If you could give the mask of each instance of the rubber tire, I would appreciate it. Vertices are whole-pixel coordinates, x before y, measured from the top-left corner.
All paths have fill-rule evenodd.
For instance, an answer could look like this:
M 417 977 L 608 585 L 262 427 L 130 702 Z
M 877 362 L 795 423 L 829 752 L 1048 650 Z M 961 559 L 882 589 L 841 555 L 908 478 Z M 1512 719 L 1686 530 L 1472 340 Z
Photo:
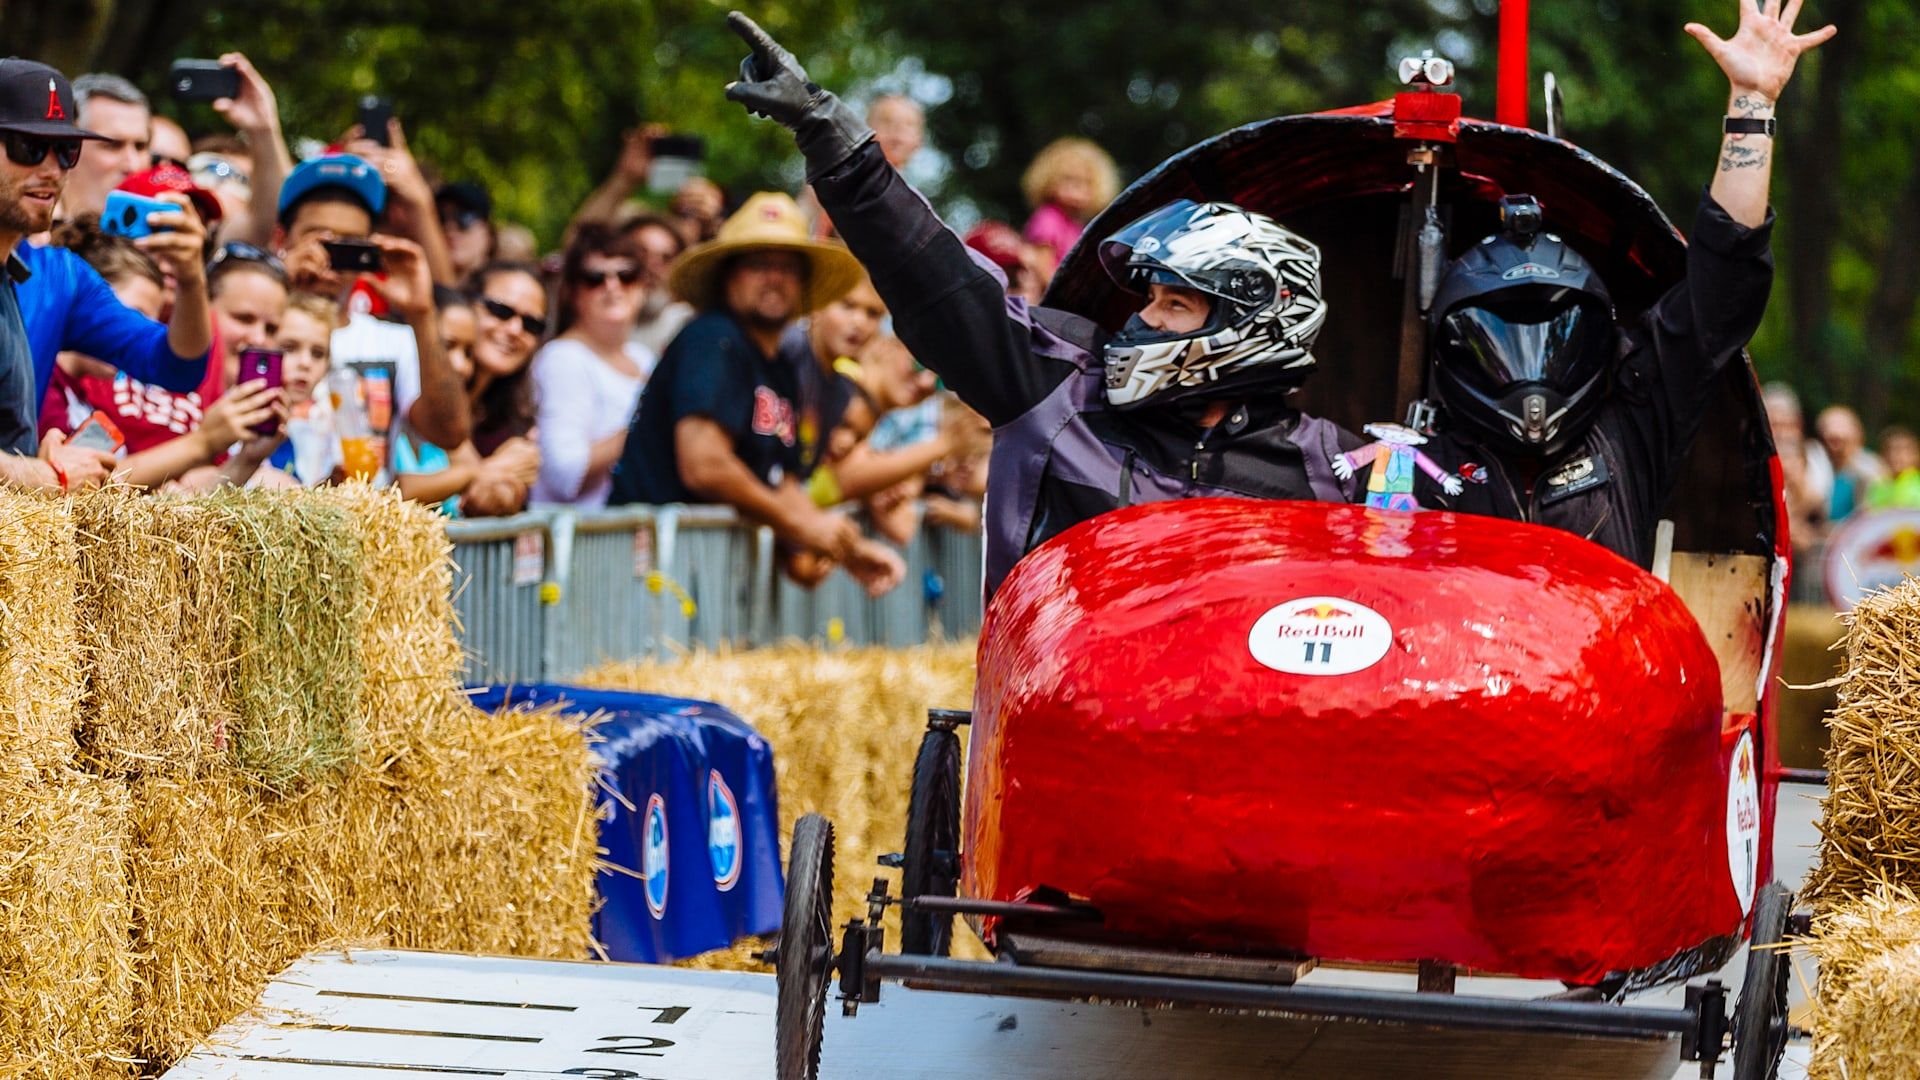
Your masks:
M 959 740 L 953 732 L 933 730 L 924 735 L 914 766 L 903 855 L 901 897 L 906 898 L 928 895 L 950 897 L 956 895 L 958 882 L 960 757 Z M 910 955 L 949 956 L 955 916 L 902 911 L 902 953 Z M 938 852 L 947 852 L 947 866 L 939 865 Z
M 1784 941 L 1787 919 L 1793 903 L 1793 894 L 1777 882 L 1767 883 L 1756 900 L 1745 976 L 1733 1019 L 1734 1080 L 1775 1080 L 1786 1045 L 1789 966 L 1785 950 L 1764 947 Z
M 834 967 L 832 935 L 833 827 L 821 814 L 807 814 L 796 822 L 791 842 L 783 910 L 782 930 L 776 955 L 776 1063 L 778 1080 L 816 1080 L 824 1028 L 825 1005 Z

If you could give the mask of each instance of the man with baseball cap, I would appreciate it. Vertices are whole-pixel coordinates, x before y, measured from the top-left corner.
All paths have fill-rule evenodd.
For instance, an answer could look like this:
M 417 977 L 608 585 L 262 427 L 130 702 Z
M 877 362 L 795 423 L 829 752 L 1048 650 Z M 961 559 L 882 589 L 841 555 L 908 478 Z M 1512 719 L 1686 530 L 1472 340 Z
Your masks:
M 55 433 L 42 445 L 37 437 L 38 404 L 44 397 L 58 351 L 71 349 L 110 363 L 137 379 L 182 392 L 192 391 L 202 380 L 213 333 L 203 263 L 204 227 L 184 194 L 159 195 L 180 210 L 147 216 L 154 233 L 135 241 L 173 276 L 178 288 L 170 321 L 165 327 L 122 305 L 100 275 L 70 251 L 26 245 L 23 238 L 48 228 L 84 140 L 99 138 L 73 123 L 77 112 L 71 88 L 59 71 L 31 60 L 0 59 L 0 134 L 6 149 L 0 161 L 0 248 L 7 262 L 0 280 L 0 480 L 20 486 L 65 489 L 104 482 L 114 465 L 111 455 L 69 446 Z
M 302 162 L 283 182 L 273 243 L 284 261 L 293 290 L 345 298 L 346 324 L 334 333 L 330 348 L 336 366 L 369 360 L 393 365 L 395 407 L 418 435 L 445 449 L 457 448 L 469 438 L 470 420 L 463 381 L 454 371 L 442 345 L 432 298 L 433 283 L 425 251 L 417 242 L 374 231 L 389 203 L 390 188 L 372 163 L 356 154 L 330 154 Z M 376 248 L 383 270 L 358 275 L 334 270 L 326 244 L 339 241 L 361 241 Z M 395 322 L 374 317 L 366 295 L 378 296 Z
M 863 278 L 859 264 L 843 246 L 811 240 L 799 207 L 787 194 L 759 193 L 723 224 L 715 238 L 689 249 L 673 266 L 668 283 L 674 294 L 702 311 L 674 338 L 650 378 L 613 477 L 612 503 L 722 503 L 771 526 L 791 554 L 787 567 L 798 579 L 818 581 L 821 560 L 842 565 L 875 596 L 892 589 L 904 576 L 904 565 L 892 550 L 864 537 L 850 519 L 818 509 L 800 483 L 802 464 L 796 407 L 799 373 L 778 355 L 781 336 L 799 317 L 844 295 Z

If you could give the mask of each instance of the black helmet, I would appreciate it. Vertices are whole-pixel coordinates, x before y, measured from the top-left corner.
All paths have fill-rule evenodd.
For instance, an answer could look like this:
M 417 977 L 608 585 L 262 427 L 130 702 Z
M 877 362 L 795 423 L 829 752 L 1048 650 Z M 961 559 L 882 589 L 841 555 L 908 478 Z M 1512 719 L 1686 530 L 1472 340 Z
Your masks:
M 1441 282 L 1431 308 L 1431 386 L 1453 424 L 1497 448 L 1538 455 L 1555 454 L 1584 432 L 1607 395 L 1616 344 L 1610 297 L 1589 263 L 1556 235 L 1538 232 L 1538 206 L 1522 195 L 1503 201 L 1504 235 L 1489 236 L 1452 263 Z

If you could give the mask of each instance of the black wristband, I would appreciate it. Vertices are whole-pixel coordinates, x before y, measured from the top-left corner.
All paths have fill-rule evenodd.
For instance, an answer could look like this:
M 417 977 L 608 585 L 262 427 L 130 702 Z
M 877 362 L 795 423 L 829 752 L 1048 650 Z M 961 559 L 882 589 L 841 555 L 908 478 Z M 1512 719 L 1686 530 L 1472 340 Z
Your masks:
M 1775 118 L 1726 117 L 1723 124 L 1724 133 L 1730 135 L 1764 135 L 1771 138 L 1776 135 L 1776 122 Z

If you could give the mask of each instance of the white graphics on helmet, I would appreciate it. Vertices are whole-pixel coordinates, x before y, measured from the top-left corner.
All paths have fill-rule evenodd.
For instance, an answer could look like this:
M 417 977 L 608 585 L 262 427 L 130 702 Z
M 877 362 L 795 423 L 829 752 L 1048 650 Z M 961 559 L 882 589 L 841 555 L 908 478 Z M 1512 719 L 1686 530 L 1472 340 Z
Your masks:
M 1135 320 L 1107 346 L 1106 390 L 1109 402 L 1119 407 L 1179 392 L 1184 397 L 1224 382 L 1242 386 L 1269 382 L 1298 386 L 1314 363 L 1310 350 L 1325 318 L 1318 247 L 1264 215 L 1223 203 L 1198 204 L 1182 199 L 1134 223 L 1101 244 L 1101 257 L 1109 273 L 1124 286 L 1141 292 L 1146 281 L 1185 285 L 1208 295 L 1214 307 L 1206 324 L 1185 334 L 1157 332 Z

